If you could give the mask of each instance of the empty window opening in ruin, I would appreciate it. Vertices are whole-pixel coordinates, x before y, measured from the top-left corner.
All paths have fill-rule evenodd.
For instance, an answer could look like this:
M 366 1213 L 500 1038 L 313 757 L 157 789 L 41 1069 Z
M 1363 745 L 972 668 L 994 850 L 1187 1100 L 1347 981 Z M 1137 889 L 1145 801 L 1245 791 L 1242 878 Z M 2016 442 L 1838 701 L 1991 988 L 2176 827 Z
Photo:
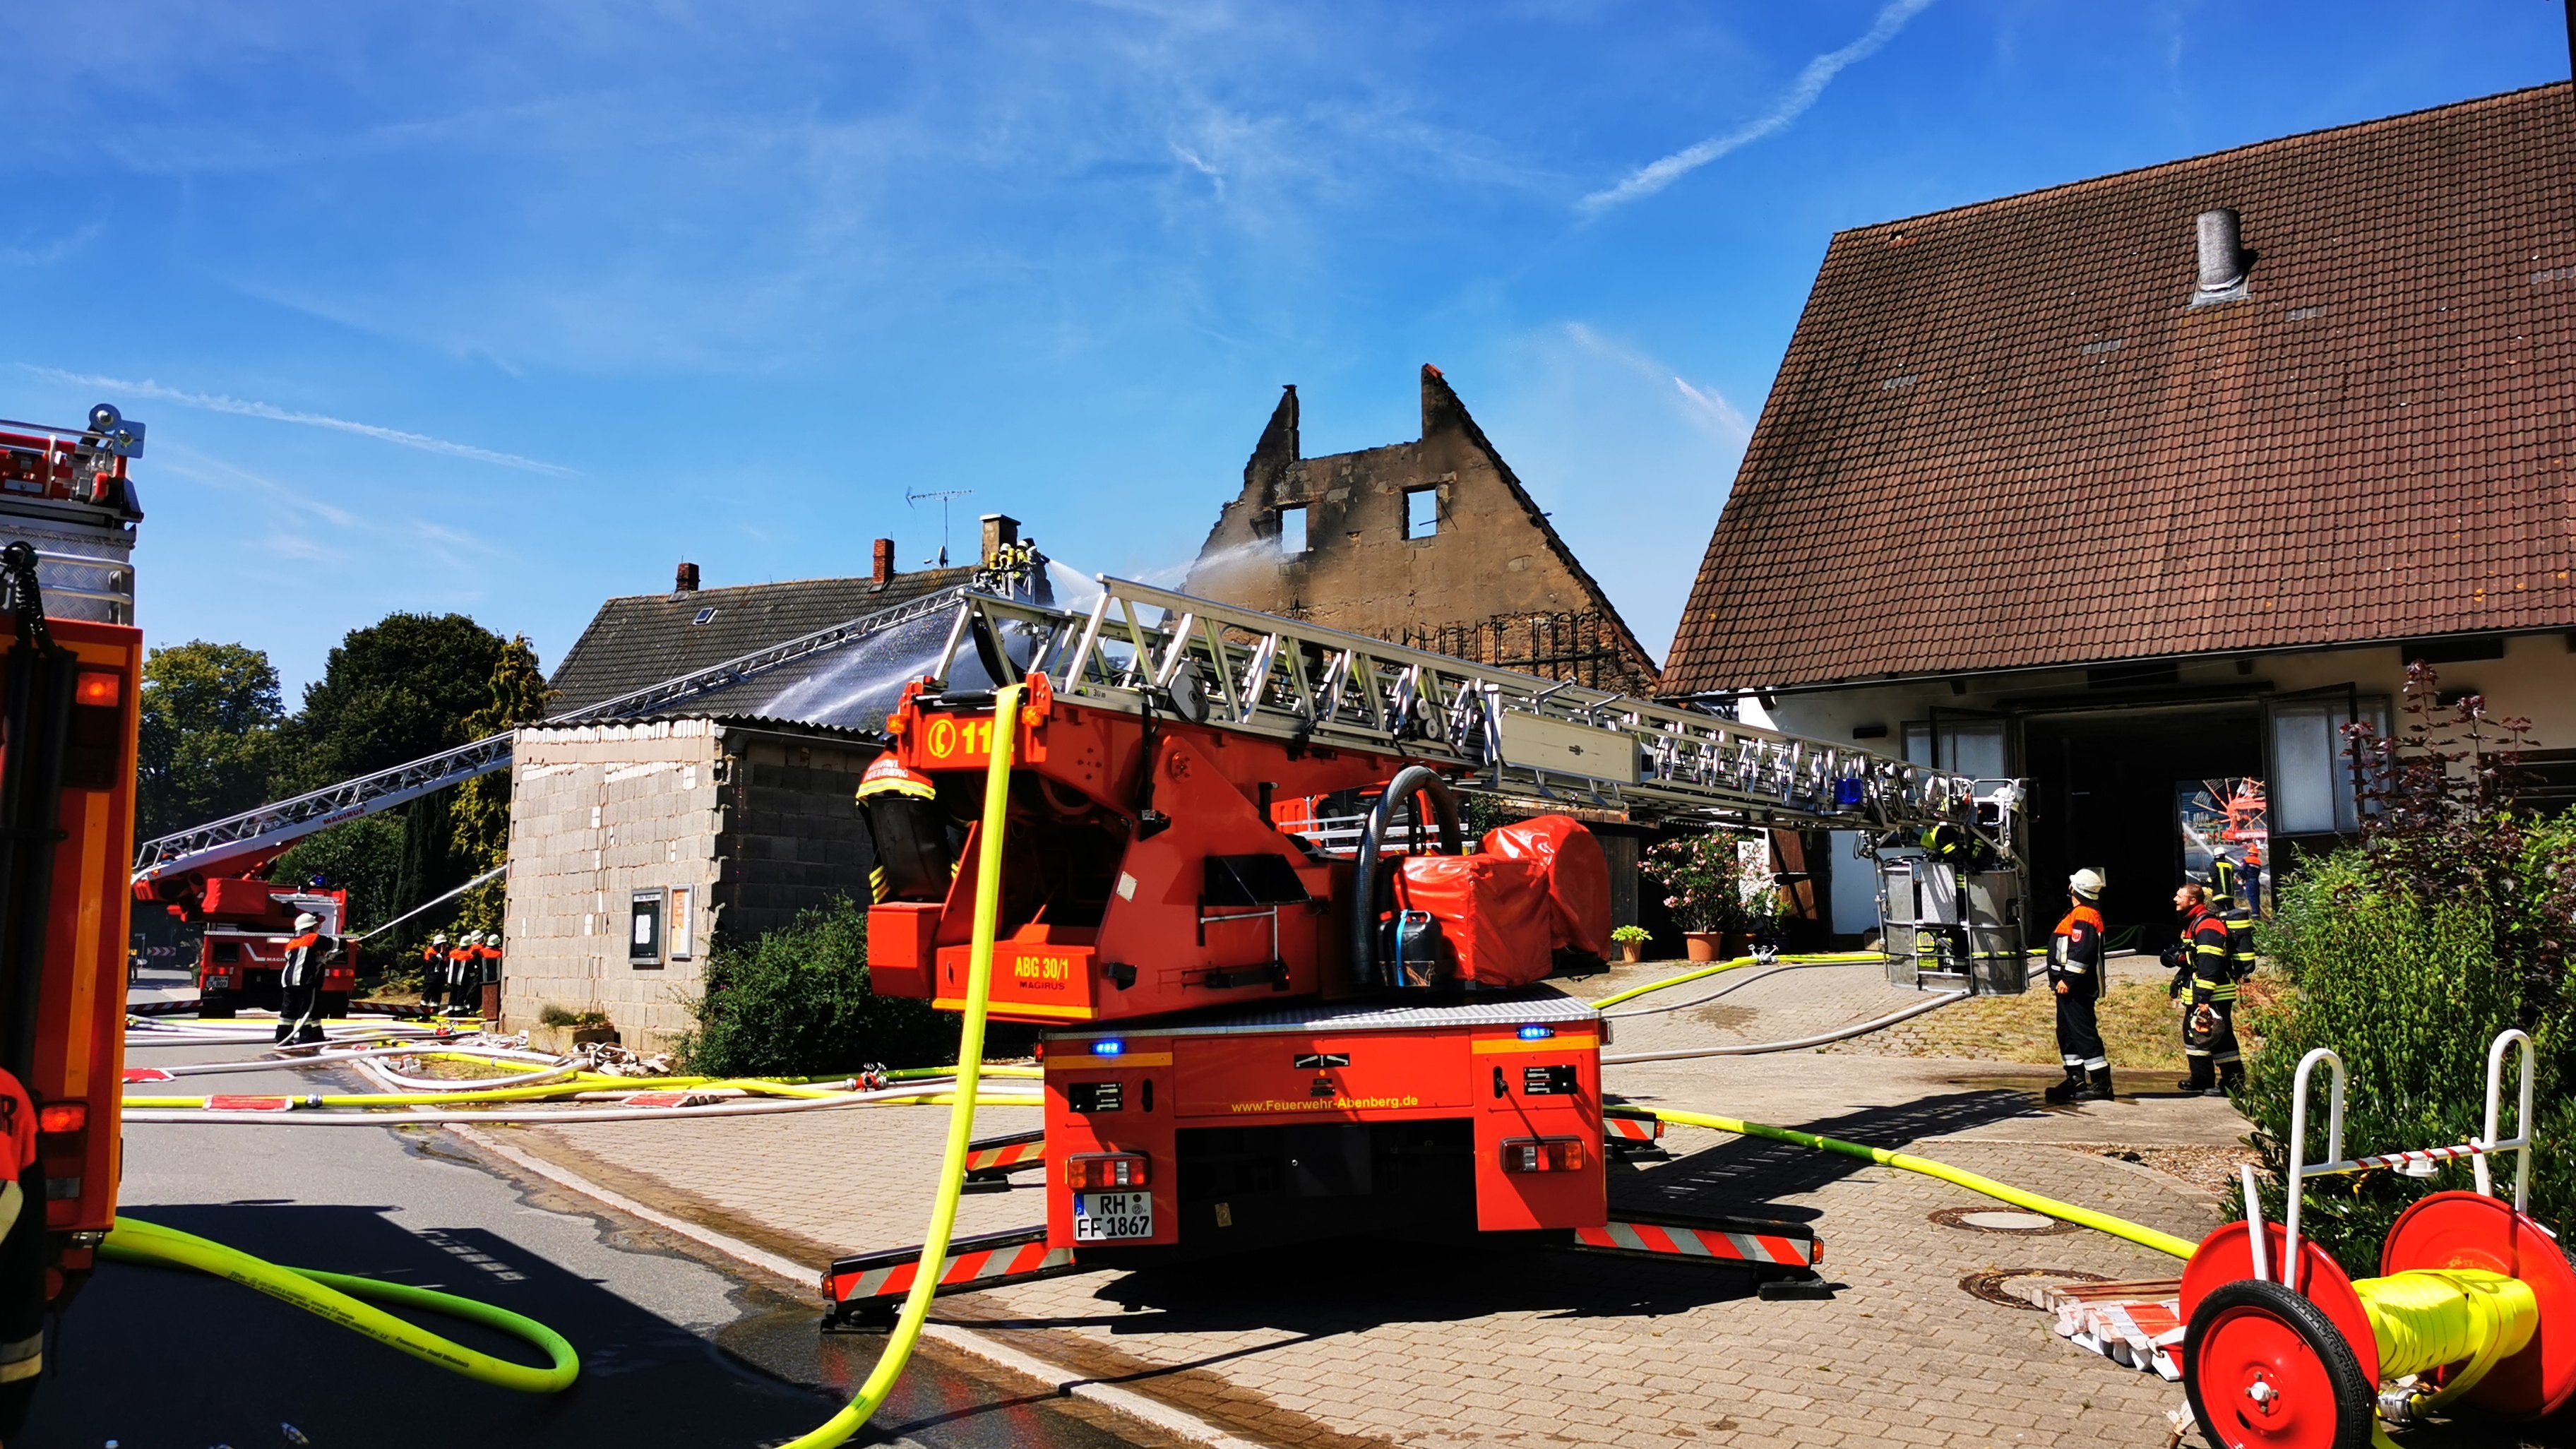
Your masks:
M 1438 492 L 1435 486 L 1405 490 L 1405 536 L 1408 540 L 1435 537 L 1438 527 Z
M 1308 549 L 1307 507 L 1301 505 L 1280 508 L 1279 513 L 1279 537 L 1281 554 L 1289 556 L 1303 555 Z

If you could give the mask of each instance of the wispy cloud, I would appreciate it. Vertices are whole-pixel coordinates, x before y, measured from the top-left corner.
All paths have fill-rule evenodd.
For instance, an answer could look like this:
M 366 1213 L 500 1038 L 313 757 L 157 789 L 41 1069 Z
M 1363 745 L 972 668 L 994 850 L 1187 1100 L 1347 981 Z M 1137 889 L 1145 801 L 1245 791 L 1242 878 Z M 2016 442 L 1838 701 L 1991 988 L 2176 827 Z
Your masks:
M 103 231 L 103 224 L 92 221 L 67 234 L 40 246 L 0 246 L 0 266 L 46 267 L 61 261 L 83 248 Z
M 223 489 L 254 494 L 270 503 L 292 526 L 270 530 L 265 545 L 279 555 L 345 564 L 362 555 L 348 545 L 350 540 L 420 550 L 451 568 L 479 568 L 509 555 L 475 534 L 415 517 L 378 516 L 339 506 L 304 489 L 189 447 L 167 448 L 162 465 L 170 474 Z
M 555 476 L 573 476 L 577 470 L 544 461 L 383 426 L 282 408 L 268 403 L 200 393 L 167 387 L 150 380 L 133 380 L 79 373 L 22 363 L 26 370 L 58 381 L 89 386 L 132 397 L 168 401 L 205 410 L 350 433 L 409 448 Z
M 1933 0 L 1889 0 L 1867 33 L 1839 49 L 1813 57 L 1789 91 L 1765 114 L 1726 134 L 1705 140 L 1648 164 L 1609 187 L 1583 196 L 1577 207 L 1590 215 L 1658 192 L 1685 175 L 1740 148 L 1784 129 L 1811 107 L 1841 70 L 1876 53 Z
M 1753 427 L 1748 419 L 1713 386 L 1690 383 L 1657 358 L 1607 338 L 1581 322 L 1565 323 L 1566 336 L 1586 351 L 1615 363 L 1658 386 L 1668 383 L 1676 392 L 1679 410 L 1699 429 L 1732 446 L 1748 442 Z

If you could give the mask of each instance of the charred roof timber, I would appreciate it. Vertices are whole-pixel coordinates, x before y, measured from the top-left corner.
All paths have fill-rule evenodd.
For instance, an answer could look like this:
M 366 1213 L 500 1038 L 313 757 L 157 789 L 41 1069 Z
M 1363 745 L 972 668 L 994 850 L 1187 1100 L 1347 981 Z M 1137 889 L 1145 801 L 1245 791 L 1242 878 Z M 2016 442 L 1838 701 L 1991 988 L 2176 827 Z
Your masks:
M 2201 305 L 2238 299 L 2245 296 L 2249 259 L 2241 243 L 2239 214 L 2234 209 L 2222 208 L 2200 212 L 2196 221 L 2198 264 L 2197 284 L 2191 304 Z

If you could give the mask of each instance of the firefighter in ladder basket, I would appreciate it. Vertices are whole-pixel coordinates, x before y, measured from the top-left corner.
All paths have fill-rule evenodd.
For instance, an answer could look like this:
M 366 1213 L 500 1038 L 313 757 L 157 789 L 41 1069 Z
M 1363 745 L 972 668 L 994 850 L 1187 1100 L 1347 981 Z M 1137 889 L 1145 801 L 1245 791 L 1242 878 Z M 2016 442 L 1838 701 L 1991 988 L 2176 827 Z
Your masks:
M 2066 1079 L 2044 1091 L 2044 1099 L 2053 1104 L 2114 1099 L 2113 1079 L 2095 1013 L 2104 975 L 2104 921 L 2097 908 L 2106 883 L 2102 872 L 2087 867 L 2069 877 L 2070 910 L 2058 924 L 2052 938 L 2047 971 L 2056 1002 L 2056 1033 Z
M 297 916 L 293 925 L 298 934 L 288 942 L 280 975 L 281 996 L 280 1015 L 275 1041 L 281 1044 L 301 1044 L 321 1041 L 324 1036 L 319 1016 L 323 967 L 330 954 L 337 949 L 336 943 L 319 933 L 320 918 L 308 911 Z

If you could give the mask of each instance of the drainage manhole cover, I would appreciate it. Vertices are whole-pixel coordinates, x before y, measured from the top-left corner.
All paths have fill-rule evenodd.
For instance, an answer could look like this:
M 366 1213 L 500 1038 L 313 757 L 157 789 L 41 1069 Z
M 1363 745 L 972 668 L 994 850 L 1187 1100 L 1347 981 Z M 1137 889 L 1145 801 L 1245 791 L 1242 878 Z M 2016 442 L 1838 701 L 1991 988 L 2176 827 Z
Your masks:
M 1960 1287 L 1969 1294 L 1988 1302 L 2011 1308 L 2046 1312 L 2032 1297 L 2019 1290 L 2027 1286 L 2018 1280 L 2037 1280 L 2095 1282 L 2107 1281 L 2100 1275 L 2073 1270 L 2042 1267 L 2026 1267 L 1989 1270 L 1967 1275 L 1960 1280 Z
M 2054 1235 L 2074 1231 L 2076 1226 L 2034 1213 L 2006 1209 L 1946 1208 L 1928 1214 L 1929 1220 L 1941 1225 L 1975 1231 L 2024 1236 Z

